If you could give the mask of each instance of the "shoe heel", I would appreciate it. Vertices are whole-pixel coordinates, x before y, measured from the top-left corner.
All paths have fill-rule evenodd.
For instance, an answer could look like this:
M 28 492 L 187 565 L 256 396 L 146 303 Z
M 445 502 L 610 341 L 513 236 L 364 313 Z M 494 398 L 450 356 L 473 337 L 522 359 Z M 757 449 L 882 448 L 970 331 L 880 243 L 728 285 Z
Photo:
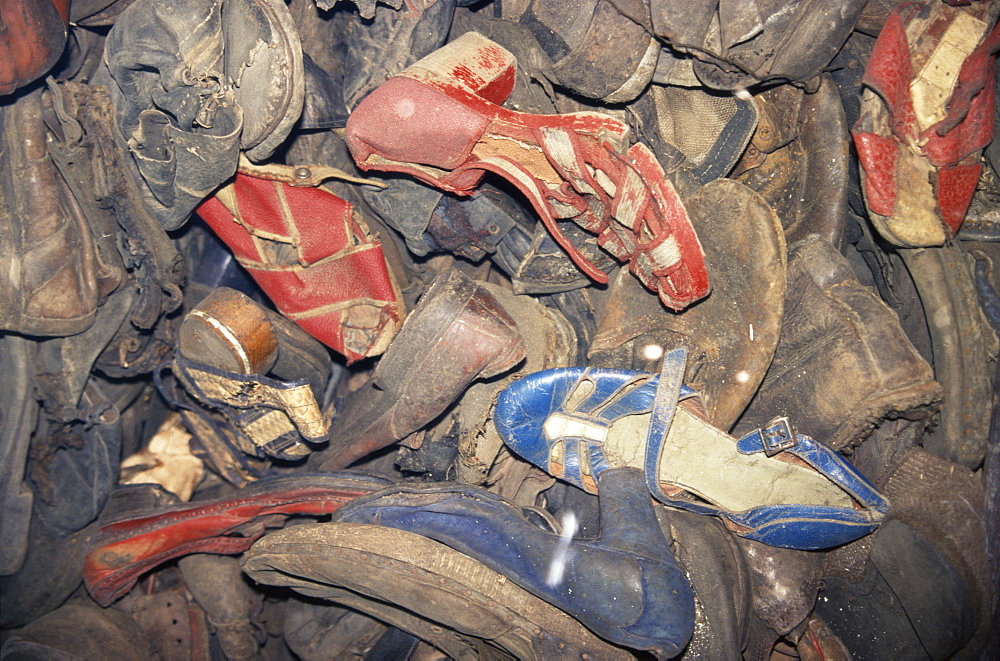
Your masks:
M 277 360 L 278 343 L 264 310 L 247 296 L 233 289 L 219 287 L 189 313 L 181 325 L 178 346 L 185 358 L 203 364 L 241 374 L 266 374 Z

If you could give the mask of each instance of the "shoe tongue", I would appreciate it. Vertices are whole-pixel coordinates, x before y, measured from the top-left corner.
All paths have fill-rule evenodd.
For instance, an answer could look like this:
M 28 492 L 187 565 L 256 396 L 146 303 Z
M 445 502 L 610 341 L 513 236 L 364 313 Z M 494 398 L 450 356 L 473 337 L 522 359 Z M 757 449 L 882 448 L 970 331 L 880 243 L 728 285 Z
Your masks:
M 430 84 L 447 94 L 451 90 L 464 90 L 498 105 L 502 104 L 513 91 L 517 61 L 514 55 L 499 45 L 476 32 L 469 32 L 406 68 L 400 75 Z

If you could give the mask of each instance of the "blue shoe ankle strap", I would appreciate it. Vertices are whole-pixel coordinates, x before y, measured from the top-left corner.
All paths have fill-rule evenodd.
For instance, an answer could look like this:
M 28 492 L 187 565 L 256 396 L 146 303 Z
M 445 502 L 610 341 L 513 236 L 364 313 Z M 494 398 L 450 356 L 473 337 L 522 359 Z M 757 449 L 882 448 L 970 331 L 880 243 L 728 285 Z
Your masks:
M 657 478 L 663 447 L 675 415 L 685 374 L 687 353 L 686 348 L 680 348 L 667 353 L 663 358 L 647 435 L 644 462 L 644 470 L 647 486 L 652 495 L 660 494 L 660 486 Z

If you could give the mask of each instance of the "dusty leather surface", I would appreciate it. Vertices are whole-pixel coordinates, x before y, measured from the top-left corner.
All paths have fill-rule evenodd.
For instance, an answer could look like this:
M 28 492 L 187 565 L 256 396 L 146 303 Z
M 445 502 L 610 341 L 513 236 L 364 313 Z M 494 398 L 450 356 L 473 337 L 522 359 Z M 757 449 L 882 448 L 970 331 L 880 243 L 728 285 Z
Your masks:
M 605 0 L 580 3 L 582 11 L 576 13 L 568 12 L 562 3 L 549 0 L 534 0 L 519 20 L 537 36 L 542 48 L 555 63 L 545 71 L 556 82 L 586 96 L 597 99 L 612 99 L 616 102 L 631 101 L 645 86 L 653 72 L 646 55 L 649 46 L 655 42 L 642 24 L 621 13 L 615 3 Z M 631 82 L 633 77 L 645 81 L 641 83 Z M 640 9 L 648 12 L 641 3 L 637 3 Z M 648 24 L 648 17 L 642 22 Z M 589 18 L 589 22 L 579 20 Z
M 781 338 L 761 388 L 737 425 L 736 432 L 746 432 L 778 415 L 792 415 L 798 430 L 836 449 L 858 445 L 878 422 L 890 415 L 926 420 L 936 411 L 942 394 L 929 365 L 920 357 L 901 329 L 894 311 L 856 281 L 847 261 L 821 238 L 813 237 L 794 246 L 789 263 L 789 287 Z
M 937 454 L 971 469 L 979 466 L 985 456 L 990 417 L 979 414 L 983 402 L 988 401 L 992 392 L 990 358 L 997 354 L 997 336 L 984 317 L 978 303 L 967 257 L 958 244 L 935 249 L 899 251 L 915 284 L 924 308 L 935 312 L 927 317 L 927 327 L 930 332 L 935 370 L 934 375 L 944 390 L 940 423 L 925 441 L 925 447 Z
M 331 431 L 331 447 L 318 456 L 324 471 L 343 468 L 369 453 L 408 436 L 436 418 L 477 378 L 488 378 L 511 369 L 524 358 L 524 344 L 513 319 L 492 294 L 453 268 L 438 277 L 406 321 L 373 375 L 371 382 L 350 395 L 345 408 L 349 413 L 336 420 Z
M 576 362 L 576 335 L 562 313 L 543 306 L 533 297 L 513 295 L 509 290 L 488 284 L 482 284 L 498 299 L 514 320 L 525 344 L 525 360 L 515 371 L 499 379 L 473 383 L 461 396 L 459 413 L 460 427 L 463 431 L 459 441 L 459 481 L 471 484 L 481 484 L 486 480 L 486 476 L 503 445 L 492 421 L 492 408 L 498 392 L 520 375 L 554 367 L 568 366 Z
M 139 193 L 124 167 L 125 155 L 119 152 L 113 140 L 113 111 L 107 89 L 100 86 L 66 83 L 50 86 L 48 93 L 52 117 L 46 109 L 46 123 L 55 135 L 49 143 L 53 159 L 92 228 L 96 240 L 98 291 L 101 297 L 112 295 L 99 311 L 95 326 L 106 326 L 112 340 L 87 340 L 87 350 L 96 345 L 106 346 L 97 361 L 100 371 L 111 377 L 126 378 L 151 372 L 172 348 L 174 327 L 180 320 L 169 315 L 181 305 L 183 297 L 181 287 L 185 277 L 182 259 L 166 233 L 142 201 Z M 113 312 L 119 317 L 111 319 L 111 309 L 124 305 L 126 310 Z
M 46 143 L 46 129 L 42 117 L 42 90 L 36 90 L 16 103 L 2 109 L 0 125 L 5 143 L 2 151 L 4 182 L 0 190 L 0 271 L 4 274 L 0 287 L 0 328 L 33 335 L 62 336 L 80 333 L 93 325 L 98 301 L 97 258 L 89 224 L 78 207 L 73 206 L 72 195 L 60 178 Z
M 735 89 L 768 80 L 791 81 L 802 84 L 818 75 L 847 39 L 855 22 L 866 4 L 865 0 L 855 0 L 834 6 L 821 2 L 792 3 L 787 0 L 753 0 L 749 2 L 701 0 L 681 6 L 667 0 L 652 0 L 650 10 L 654 33 L 682 52 L 698 52 L 695 70 L 702 84 L 718 89 Z
M 600 640 L 567 615 L 540 600 L 491 569 L 439 543 L 405 531 L 360 524 L 338 523 L 296 527 L 261 540 L 244 558 L 243 569 L 257 581 L 288 586 L 309 596 L 335 599 L 343 588 L 363 596 L 403 607 L 450 627 L 490 641 L 518 657 L 527 659 L 578 658 L 583 651 L 597 658 L 629 658 L 629 654 Z
M 752 580 L 753 610 L 778 635 L 787 635 L 807 617 L 813 608 L 820 585 L 824 564 L 823 555 L 815 552 L 775 548 L 750 540 L 737 538 L 736 542 L 744 554 Z
M 735 537 L 729 533 L 721 522 L 713 518 L 657 506 L 656 514 L 662 528 L 669 531 L 674 551 L 692 584 L 696 602 L 696 627 L 691 641 L 680 659 L 741 659 L 740 651 L 746 647 L 752 593 L 751 574 Z
M 216 637 L 227 659 L 251 659 L 258 653 L 257 630 L 251 622 L 251 612 L 257 605 L 256 594 L 243 579 L 238 558 L 208 554 L 193 554 L 178 560 L 178 567 L 195 602 L 203 609 L 209 625 L 214 629 Z
M 207 661 L 209 657 L 209 648 L 208 631 L 204 612 L 198 603 L 190 599 L 181 591 L 168 589 L 163 591 L 137 596 L 129 601 L 127 605 L 133 618 L 157 651 L 157 658 L 167 661 Z
M 783 225 L 789 243 L 797 242 L 810 234 L 818 234 L 839 249 L 842 242 L 849 187 L 849 132 L 844 110 L 833 79 L 825 73 L 816 92 L 806 93 L 789 85 L 773 88 L 754 97 L 761 105 L 761 120 L 748 148 L 734 170 L 733 176 L 763 196 L 772 207 Z
M 702 394 L 712 424 L 727 430 L 741 413 L 762 380 L 777 345 L 785 296 L 785 243 L 780 223 L 763 198 L 735 181 L 720 180 L 705 186 L 686 203 L 697 231 L 706 238 L 706 263 L 713 274 L 714 288 L 708 298 L 679 315 L 665 310 L 650 298 L 631 274 L 623 271 L 612 285 L 612 294 L 600 320 L 598 332 L 589 349 L 591 365 L 651 369 L 661 354 L 682 345 L 689 349 L 688 385 Z
M 19 652 L 30 658 L 155 658 L 155 649 L 136 621 L 125 612 L 101 609 L 93 604 L 80 601 L 72 601 L 13 633 L 2 649 L 3 655 L 16 658 Z

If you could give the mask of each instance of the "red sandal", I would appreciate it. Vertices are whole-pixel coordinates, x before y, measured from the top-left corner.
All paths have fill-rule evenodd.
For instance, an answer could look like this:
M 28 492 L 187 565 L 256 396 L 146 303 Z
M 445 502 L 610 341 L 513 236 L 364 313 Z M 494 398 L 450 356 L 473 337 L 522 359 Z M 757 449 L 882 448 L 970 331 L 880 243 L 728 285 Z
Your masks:
M 499 106 L 513 91 L 516 61 L 511 53 L 476 32 L 470 32 L 405 69 L 372 92 L 355 110 L 348 121 L 346 140 L 361 169 L 404 172 L 440 189 L 459 194 L 470 194 L 488 170 L 512 182 L 529 200 L 549 231 L 582 271 L 596 282 L 607 283 L 607 276 L 584 257 L 559 228 L 557 220 L 570 219 L 597 236 L 597 243 L 621 261 L 630 261 L 630 270 L 670 308 L 680 310 L 709 293 L 709 282 L 701 246 L 681 201 L 650 150 L 641 143 L 629 146 L 627 125 L 611 116 L 592 112 L 540 115 L 515 112 Z

